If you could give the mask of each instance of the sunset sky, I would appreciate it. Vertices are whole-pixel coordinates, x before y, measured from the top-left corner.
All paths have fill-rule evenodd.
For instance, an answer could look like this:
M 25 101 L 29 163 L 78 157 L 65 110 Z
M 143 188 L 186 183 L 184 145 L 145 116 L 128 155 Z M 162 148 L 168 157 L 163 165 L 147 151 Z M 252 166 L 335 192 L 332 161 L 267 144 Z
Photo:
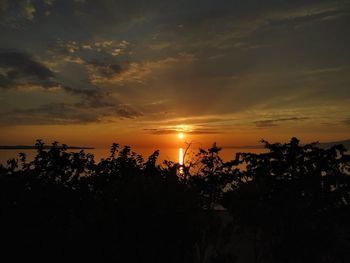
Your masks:
M 178 144 L 178 133 L 183 131 L 186 140 L 204 143 L 218 142 L 220 146 L 255 145 L 263 138 L 272 141 L 284 141 L 295 135 L 304 141 L 336 141 L 350 138 L 350 1 L 335 1 L 279 0 L 271 1 L 231 0 L 201 1 L 181 0 L 175 1 L 157 0 L 151 1 L 85 0 L 0 0 L 0 145 L 33 144 L 38 137 L 48 142 L 55 140 L 72 145 L 103 147 L 115 142 L 137 146 L 164 147 Z

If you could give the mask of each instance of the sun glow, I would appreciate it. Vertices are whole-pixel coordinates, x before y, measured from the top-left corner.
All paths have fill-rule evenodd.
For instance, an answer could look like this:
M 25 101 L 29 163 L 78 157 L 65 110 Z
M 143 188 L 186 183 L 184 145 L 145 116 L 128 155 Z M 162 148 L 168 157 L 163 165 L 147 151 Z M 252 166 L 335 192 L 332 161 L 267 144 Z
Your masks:
M 178 132 L 178 137 L 179 139 L 183 139 L 184 137 L 184 133 L 180 132 L 179 134 Z

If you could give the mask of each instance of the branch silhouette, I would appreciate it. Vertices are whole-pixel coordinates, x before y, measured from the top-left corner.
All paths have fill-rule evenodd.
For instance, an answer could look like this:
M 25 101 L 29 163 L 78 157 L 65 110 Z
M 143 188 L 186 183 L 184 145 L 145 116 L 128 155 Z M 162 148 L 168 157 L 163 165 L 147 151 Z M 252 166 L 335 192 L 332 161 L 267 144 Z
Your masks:
M 7 241 L 1 250 L 15 257 L 20 252 L 36 258 L 50 254 L 62 259 L 87 259 L 106 260 L 110 258 L 119 261 L 138 262 L 142 261 L 159 262 L 346 262 L 350 260 L 350 206 L 350 158 L 344 146 L 337 145 L 324 149 L 314 144 L 301 145 L 298 139 L 293 138 L 287 143 L 272 143 L 262 141 L 267 151 L 262 153 L 237 153 L 234 159 L 225 162 L 220 156 L 221 148 L 215 144 L 207 150 L 200 149 L 188 166 L 185 177 L 179 179 L 176 164 L 165 160 L 162 166 L 158 164 L 159 150 L 145 159 L 130 148 L 113 143 L 108 158 L 96 162 L 93 155 L 85 152 L 69 152 L 66 146 L 54 141 L 50 149 L 44 149 L 44 143 L 39 139 L 36 144 L 37 153 L 33 161 L 28 161 L 24 153 L 19 153 L 19 158 L 9 160 L 6 165 L 0 165 L 0 207 L 3 214 L 0 219 L 1 236 Z M 189 143 L 185 155 L 193 144 Z

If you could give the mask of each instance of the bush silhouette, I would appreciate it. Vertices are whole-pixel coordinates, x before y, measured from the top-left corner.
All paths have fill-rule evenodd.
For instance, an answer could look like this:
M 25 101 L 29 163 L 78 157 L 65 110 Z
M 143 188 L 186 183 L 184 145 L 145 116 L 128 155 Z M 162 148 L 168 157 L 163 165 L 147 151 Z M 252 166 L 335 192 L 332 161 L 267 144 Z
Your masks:
M 25 154 L 20 154 L 18 159 L 9 160 L 7 166 L 0 166 L 0 178 L 1 234 L 5 243 L 1 250 L 14 256 L 25 253 L 27 257 L 33 256 L 37 259 L 46 256 L 67 259 L 93 259 L 104 261 L 111 258 L 123 262 L 341 262 L 348 262 L 350 258 L 349 204 L 350 200 L 350 158 L 341 144 L 327 149 L 321 149 L 315 144 L 301 145 L 295 137 L 285 144 L 263 142 L 268 152 L 259 154 L 247 153 L 237 153 L 235 159 L 225 162 L 220 157 L 220 148 L 215 145 L 207 150 L 199 149 L 197 167 L 184 167 L 185 174 L 178 176 L 176 163 L 165 161 L 163 166 L 157 164 L 158 150 L 146 159 L 135 153 L 127 146 L 122 148 L 117 144 L 113 144 L 109 158 L 96 162 L 93 155 L 83 151 L 72 153 L 68 151 L 67 146 L 54 142 L 49 150 L 45 150 L 43 141 L 36 141 L 37 154 L 33 161 L 27 161 Z M 217 210 L 218 205 L 226 209 Z
M 239 221 L 239 225 L 247 232 L 251 234 L 254 246 L 255 262 L 344 262 L 343 257 L 349 258 L 349 225 L 347 221 L 349 217 L 350 188 L 349 165 L 350 160 L 342 145 L 338 145 L 326 150 L 318 148 L 316 144 L 300 145 L 296 138 L 292 138 L 289 144 L 270 144 L 264 141 L 265 146 L 270 152 L 258 154 L 244 153 L 236 155 L 238 162 L 246 164 L 246 170 L 241 172 L 232 185 L 234 190 L 226 193 L 223 202 L 233 216 Z

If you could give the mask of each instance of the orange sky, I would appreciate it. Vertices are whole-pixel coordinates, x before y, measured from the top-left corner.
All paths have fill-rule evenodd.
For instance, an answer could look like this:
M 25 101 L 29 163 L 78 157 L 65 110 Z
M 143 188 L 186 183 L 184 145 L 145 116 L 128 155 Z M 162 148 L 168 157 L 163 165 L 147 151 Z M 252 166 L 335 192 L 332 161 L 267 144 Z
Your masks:
M 305 127 L 300 127 L 293 131 L 289 131 L 280 127 L 274 129 L 273 131 L 264 129 L 258 130 L 240 130 L 223 133 L 198 135 L 185 132 L 185 138 L 182 140 L 178 138 L 176 133 L 156 135 L 158 134 L 150 134 L 142 130 L 128 129 L 129 128 L 121 129 L 117 126 L 114 128 L 112 124 L 102 125 L 88 124 L 90 125 L 66 125 L 44 126 L 12 126 L 1 129 L 1 145 L 14 145 L 18 144 L 33 145 L 36 139 L 43 139 L 46 143 L 50 143 L 55 140 L 69 145 L 82 146 L 92 146 L 98 148 L 105 148 L 110 146 L 113 141 L 123 145 L 127 144 L 136 147 L 148 147 L 152 148 L 173 147 L 177 147 L 184 142 L 193 142 L 195 147 L 206 147 L 210 145 L 214 142 L 223 147 L 236 146 L 245 146 L 258 145 L 261 139 L 266 139 L 272 142 L 281 142 L 288 141 L 292 136 L 296 136 L 305 143 L 315 141 L 326 142 L 347 139 L 350 131 L 331 132 L 324 130 L 320 130 L 316 135 L 313 129 L 309 130 Z

